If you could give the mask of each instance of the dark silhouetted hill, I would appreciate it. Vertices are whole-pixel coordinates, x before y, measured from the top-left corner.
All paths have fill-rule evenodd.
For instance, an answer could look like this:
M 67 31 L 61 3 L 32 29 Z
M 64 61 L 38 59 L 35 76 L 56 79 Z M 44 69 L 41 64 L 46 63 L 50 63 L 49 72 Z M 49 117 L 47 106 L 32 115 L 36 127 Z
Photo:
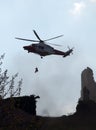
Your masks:
M 30 95 L 32 96 L 27 96 L 11 98 L 0 100 L 0 130 L 95 130 L 96 128 L 96 103 L 90 100 L 88 101 L 79 101 L 76 107 L 76 112 L 72 115 L 66 116 L 66 115 L 59 117 L 47 117 L 37 116 L 36 113 L 36 99 L 40 97 L 36 96 L 34 96 Z

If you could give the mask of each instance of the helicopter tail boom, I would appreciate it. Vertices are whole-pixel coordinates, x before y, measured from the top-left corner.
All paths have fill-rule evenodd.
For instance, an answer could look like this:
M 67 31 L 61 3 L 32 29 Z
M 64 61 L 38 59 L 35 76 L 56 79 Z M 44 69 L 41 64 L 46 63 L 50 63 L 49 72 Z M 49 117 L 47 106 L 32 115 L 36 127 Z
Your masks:
M 54 50 L 55 53 L 53 54 L 58 55 L 63 55 L 61 56 L 65 57 L 69 55 L 73 52 L 73 48 L 69 49 L 69 50 L 65 52 L 54 49 Z

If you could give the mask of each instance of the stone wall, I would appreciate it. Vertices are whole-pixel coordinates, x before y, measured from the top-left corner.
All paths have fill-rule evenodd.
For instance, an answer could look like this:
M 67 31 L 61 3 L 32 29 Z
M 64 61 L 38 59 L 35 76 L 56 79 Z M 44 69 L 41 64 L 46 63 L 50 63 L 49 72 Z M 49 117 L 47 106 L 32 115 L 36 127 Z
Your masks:
M 10 108 L 14 109 L 15 108 L 20 109 L 32 115 L 36 115 L 36 103 L 38 98 L 41 98 L 39 96 L 31 95 L 29 96 L 15 97 L 4 99 L 2 101 L 0 106 L 5 106 L 7 109 L 9 106 L 9 110 Z
M 93 72 L 91 68 L 88 67 L 82 71 L 81 76 L 81 98 L 79 99 L 84 100 L 92 100 L 96 102 L 96 83 L 93 76 Z

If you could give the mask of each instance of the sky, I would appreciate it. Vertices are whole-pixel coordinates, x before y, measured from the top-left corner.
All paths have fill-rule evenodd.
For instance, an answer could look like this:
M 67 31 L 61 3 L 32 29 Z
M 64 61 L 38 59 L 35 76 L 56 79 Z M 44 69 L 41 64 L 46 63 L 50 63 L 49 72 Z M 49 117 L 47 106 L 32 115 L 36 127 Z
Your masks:
M 0 54 L 6 53 L 4 60 L 4 69 L 8 68 L 8 73 L 10 76 L 15 74 L 15 73 L 19 72 L 18 78 L 22 78 L 23 80 L 21 95 L 31 95 L 33 94 L 41 96 L 37 103 L 37 114 L 45 116 L 59 116 L 75 112 L 77 103 L 80 97 L 81 85 L 81 73 L 87 66 L 91 68 L 94 73 L 94 77 L 96 77 L 96 59 L 95 55 L 96 49 L 96 16 L 96 0 L 58 0 L 60 1 L 54 0 L 6 0 L 0 0 L 0 47 Z M 32 53 L 27 53 L 27 51 L 23 50 L 23 46 L 32 44 L 29 42 L 16 40 L 15 37 L 19 37 L 33 39 L 37 39 L 33 32 L 35 29 L 41 39 L 48 39 L 63 34 L 64 36 L 60 38 L 49 41 L 52 43 L 63 45 L 59 47 L 55 46 L 52 47 L 64 51 L 68 51 L 68 47 L 74 47 L 73 55 L 71 55 L 63 59 L 62 56 L 47 56 L 41 59 L 39 55 L 36 55 Z M 39 72 L 35 74 L 34 71 L 35 67 L 39 67 Z

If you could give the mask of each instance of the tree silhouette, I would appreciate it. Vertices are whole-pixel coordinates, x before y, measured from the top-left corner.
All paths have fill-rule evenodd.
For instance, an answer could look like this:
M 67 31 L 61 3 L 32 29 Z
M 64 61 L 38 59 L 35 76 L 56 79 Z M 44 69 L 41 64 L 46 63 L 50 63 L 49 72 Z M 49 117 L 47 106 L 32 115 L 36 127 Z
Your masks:
M 4 56 L 5 58 L 5 53 L 1 55 L 0 58 L 0 96 L 3 100 L 4 98 L 9 96 L 10 97 L 16 96 L 20 96 L 22 83 L 22 79 L 19 80 L 18 83 L 17 87 L 15 87 L 15 81 L 18 76 L 18 73 L 17 73 L 10 78 L 8 75 L 8 70 L 7 69 L 3 71 L 2 68 L 3 62 Z

